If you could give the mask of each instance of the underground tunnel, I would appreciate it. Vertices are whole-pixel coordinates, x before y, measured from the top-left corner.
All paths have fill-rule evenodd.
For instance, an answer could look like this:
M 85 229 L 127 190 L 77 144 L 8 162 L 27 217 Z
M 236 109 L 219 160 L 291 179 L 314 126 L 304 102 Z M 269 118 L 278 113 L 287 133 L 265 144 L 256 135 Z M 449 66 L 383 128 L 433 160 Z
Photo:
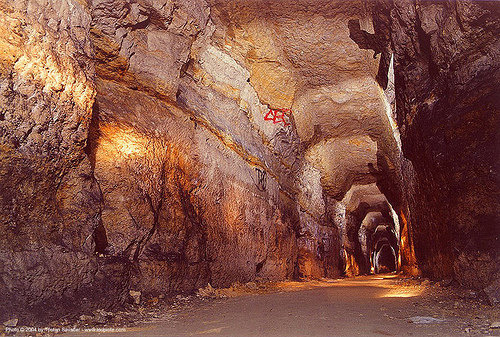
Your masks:
M 347 278 L 375 274 L 427 278 L 478 291 L 492 306 L 499 303 L 500 141 L 499 70 L 500 3 L 493 1 L 327 0 L 23 0 L 4 0 L 0 7 L 0 317 L 3 322 L 14 318 L 24 325 L 52 321 L 70 313 L 77 315 L 94 310 L 114 310 L 152 298 L 171 298 L 206 288 L 221 289 L 238 284 Z

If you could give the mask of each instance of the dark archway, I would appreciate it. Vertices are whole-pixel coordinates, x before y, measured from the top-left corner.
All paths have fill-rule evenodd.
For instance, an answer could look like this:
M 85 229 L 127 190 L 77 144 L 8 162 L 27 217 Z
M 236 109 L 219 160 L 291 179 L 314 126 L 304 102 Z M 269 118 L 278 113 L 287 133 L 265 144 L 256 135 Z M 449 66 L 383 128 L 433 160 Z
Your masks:
M 394 270 L 398 270 L 399 238 L 399 220 L 384 194 L 383 195 L 375 184 L 370 184 L 366 185 L 354 185 L 346 195 L 343 200 L 345 207 L 345 224 L 342 233 L 342 255 L 345 260 L 344 272 L 346 276 L 369 274 L 374 271 L 373 264 L 373 254 L 377 244 L 381 238 L 385 238 L 394 254 Z M 376 229 L 380 226 L 387 227 L 387 231 L 383 233 Z

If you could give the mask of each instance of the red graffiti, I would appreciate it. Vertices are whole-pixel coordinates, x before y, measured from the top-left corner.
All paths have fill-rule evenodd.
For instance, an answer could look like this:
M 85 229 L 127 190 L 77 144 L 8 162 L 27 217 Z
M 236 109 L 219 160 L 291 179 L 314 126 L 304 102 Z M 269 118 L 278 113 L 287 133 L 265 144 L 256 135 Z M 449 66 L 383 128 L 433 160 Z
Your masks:
M 285 113 L 290 114 L 292 110 L 288 109 L 269 109 L 268 113 L 265 115 L 264 120 L 269 120 L 273 121 L 273 124 L 278 124 L 282 122 L 285 127 L 289 126 L 291 124 L 286 121 L 285 117 L 289 118 L 288 117 Z

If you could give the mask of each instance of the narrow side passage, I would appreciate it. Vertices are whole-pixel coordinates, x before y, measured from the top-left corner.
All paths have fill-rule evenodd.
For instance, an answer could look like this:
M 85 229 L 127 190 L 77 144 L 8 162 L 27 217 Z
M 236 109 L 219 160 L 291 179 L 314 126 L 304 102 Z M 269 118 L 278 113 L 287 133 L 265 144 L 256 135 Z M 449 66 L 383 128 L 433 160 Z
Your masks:
M 129 329 L 125 332 L 113 333 L 112 336 L 226 336 L 397 336 L 456 336 L 465 333 L 465 329 L 471 326 L 470 319 L 464 316 L 465 310 L 449 311 L 431 301 L 436 301 L 435 296 L 428 293 L 430 288 L 425 285 L 405 284 L 395 276 L 376 276 L 375 275 L 323 282 L 289 282 L 281 284 L 278 292 L 261 295 L 249 295 L 207 302 L 182 310 L 177 313 L 166 313 L 163 319 L 138 328 Z M 482 313 L 483 323 L 495 318 L 496 312 L 475 307 L 466 309 Z M 74 333 L 63 336 L 89 336 L 85 333 Z

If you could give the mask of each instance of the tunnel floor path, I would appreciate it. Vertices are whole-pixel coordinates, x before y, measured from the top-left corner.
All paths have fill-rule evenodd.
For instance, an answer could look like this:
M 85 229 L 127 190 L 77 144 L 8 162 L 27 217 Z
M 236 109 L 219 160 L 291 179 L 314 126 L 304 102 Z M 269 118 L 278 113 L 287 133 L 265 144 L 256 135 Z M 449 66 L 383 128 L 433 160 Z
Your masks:
M 265 294 L 239 296 L 231 298 L 218 299 L 199 304 L 153 322 L 119 332 L 100 334 L 110 336 L 286 336 L 446 336 L 469 335 L 497 335 L 494 330 L 484 330 L 495 317 L 486 317 L 490 312 L 479 318 L 462 303 L 460 309 L 455 305 L 450 309 L 440 301 L 435 306 L 423 286 L 403 286 L 395 275 L 379 276 L 375 275 L 351 279 L 331 280 L 320 282 L 290 282 L 287 289 Z M 90 333 L 79 332 L 62 336 L 89 336 Z M 474 309 L 481 313 L 481 308 Z

